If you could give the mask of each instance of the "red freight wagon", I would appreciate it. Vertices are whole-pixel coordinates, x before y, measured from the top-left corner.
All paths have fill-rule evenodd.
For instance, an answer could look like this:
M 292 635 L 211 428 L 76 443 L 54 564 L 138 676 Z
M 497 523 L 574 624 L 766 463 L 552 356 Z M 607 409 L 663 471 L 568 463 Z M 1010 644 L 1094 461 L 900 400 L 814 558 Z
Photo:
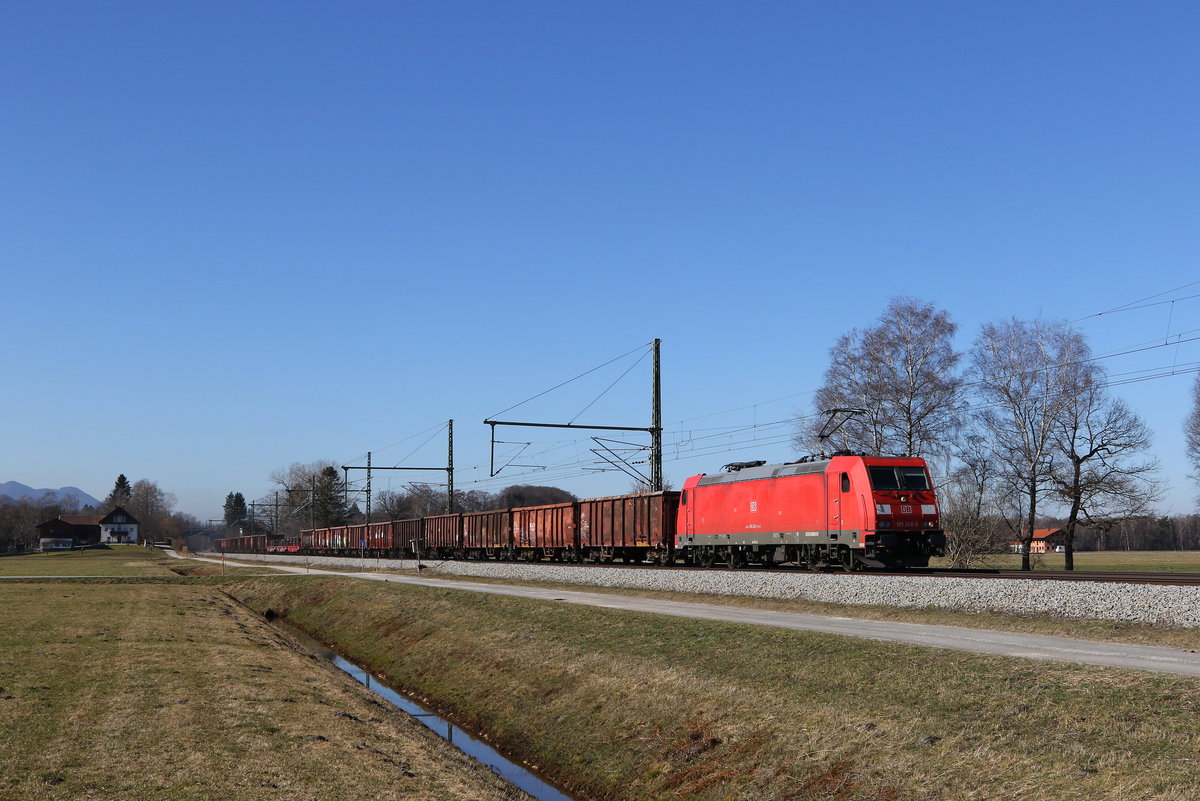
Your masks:
M 680 493 L 671 491 L 579 500 L 579 545 L 582 555 L 597 561 L 610 561 L 614 558 L 621 558 L 628 562 L 640 562 L 648 558 L 665 565 L 671 560 L 674 548 Z
M 324 534 L 320 539 L 318 550 L 333 553 L 347 551 L 351 548 L 357 546 L 356 541 L 352 546 L 348 526 L 336 526 L 323 530 Z
M 493 510 L 489 511 L 462 514 L 463 546 L 469 558 L 491 558 L 501 556 L 512 547 L 511 528 L 511 514 L 509 510 Z
M 534 507 L 511 509 L 511 521 L 513 546 L 517 553 L 525 558 L 537 560 L 543 557 L 575 559 L 578 555 L 578 542 L 577 538 L 579 505 L 575 502 Z
M 457 513 L 424 518 L 423 545 L 424 552 L 434 558 L 444 558 L 454 556 L 461 546 L 461 536 L 462 514 Z
M 416 549 L 420 548 L 423 536 L 423 520 L 419 518 L 411 519 L 392 521 L 393 532 L 394 552 L 401 556 L 412 556 L 416 554 Z
M 329 530 L 329 550 L 347 550 L 350 546 L 350 526 L 346 525 L 336 525 Z
M 329 533 L 329 529 L 316 529 L 305 532 L 302 532 L 302 542 L 307 552 L 312 553 L 319 553 L 326 550 Z
M 393 547 L 393 535 L 391 522 L 377 522 L 366 525 L 366 546 L 368 550 L 375 551 L 390 551 Z

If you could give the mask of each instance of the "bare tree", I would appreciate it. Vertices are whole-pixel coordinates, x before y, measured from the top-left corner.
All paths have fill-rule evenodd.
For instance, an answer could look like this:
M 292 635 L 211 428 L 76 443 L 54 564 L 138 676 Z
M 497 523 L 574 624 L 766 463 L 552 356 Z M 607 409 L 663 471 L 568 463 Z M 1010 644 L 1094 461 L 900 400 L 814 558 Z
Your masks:
M 997 470 L 993 455 L 983 439 L 978 434 L 972 433 L 962 439 L 956 447 L 955 454 L 959 467 L 950 474 L 946 483 L 938 489 L 940 520 L 946 531 L 946 556 L 951 567 L 964 568 L 974 565 L 984 556 L 994 553 L 1001 543 L 997 514 L 994 507 L 994 494 Z
M 377 495 L 372 504 L 372 517 L 376 520 L 398 520 L 411 518 L 415 516 L 411 511 L 411 503 L 407 493 L 388 490 L 384 490 Z
M 957 369 L 962 355 L 953 349 L 952 340 L 957 328 L 947 312 L 913 298 L 899 297 L 892 299 L 874 327 L 860 331 L 856 329 L 839 338 L 830 351 L 830 364 L 815 400 L 818 411 L 834 408 L 859 408 L 865 412 L 849 419 L 832 439 L 835 448 L 898 456 L 920 456 L 946 450 L 962 421 L 961 379 Z M 825 420 L 816 418 L 805 424 L 795 439 L 798 448 L 806 451 L 821 447 L 816 438 Z
M 163 538 L 172 530 L 171 519 L 177 497 L 172 493 L 163 490 L 154 482 L 141 478 L 132 485 L 130 495 L 124 506 L 140 523 L 141 536 L 146 539 Z
M 337 463 L 329 460 L 318 460 L 307 464 L 295 462 L 286 468 L 278 469 L 271 473 L 270 478 L 278 489 L 279 510 L 278 533 L 296 536 L 301 529 L 314 525 L 319 527 L 344 523 L 348 517 L 344 474 L 340 473 Z
M 1185 420 L 1184 425 L 1185 440 L 1188 457 L 1197 473 L 1191 477 L 1200 484 L 1200 376 L 1198 376 L 1192 386 L 1192 411 Z
M 1018 519 L 1009 522 L 1022 545 L 1022 570 L 1030 570 L 1030 546 L 1037 519 L 1039 501 L 1052 486 L 1056 428 L 1070 401 L 1071 393 L 1080 386 L 1080 373 L 1090 352 L 1082 335 L 1062 325 L 1039 321 L 1014 320 L 985 324 L 972 352 L 972 371 L 982 408 L 975 417 L 995 457 L 1000 482 L 1011 490 L 1010 501 L 1020 500 Z
M 1145 513 L 1161 492 L 1153 476 L 1158 467 L 1155 460 L 1137 458 L 1150 447 L 1151 435 L 1145 424 L 1122 400 L 1110 397 L 1104 385 L 1105 374 L 1096 364 L 1084 363 L 1068 369 L 1074 385 L 1068 388 L 1062 412 L 1055 421 L 1053 439 L 1060 458 L 1052 476 L 1056 493 L 1070 510 L 1065 525 L 1065 568 L 1072 571 L 1076 529 L 1080 521 L 1096 527 L 1111 528 L 1113 522 Z

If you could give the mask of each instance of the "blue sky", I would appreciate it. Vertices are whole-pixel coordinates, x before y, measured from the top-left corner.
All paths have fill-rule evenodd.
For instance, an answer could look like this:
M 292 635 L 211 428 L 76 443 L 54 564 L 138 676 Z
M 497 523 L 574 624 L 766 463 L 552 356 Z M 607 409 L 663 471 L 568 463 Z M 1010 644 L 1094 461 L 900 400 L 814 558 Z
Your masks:
M 1012 316 L 1076 320 L 1098 354 L 1161 345 L 1103 362 L 1113 374 L 1179 373 L 1114 388 L 1151 424 L 1170 490 L 1164 510 L 1193 511 L 1180 428 L 1200 351 L 1191 341 L 1200 313 L 1200 154 L 1195 37 L 1200 9 L 1190 3 L 585 3 L 13 2 L 0 6 L 0 257 L 6 371 L 0 477 L 36 486 L 75 485 L 103 497 L 118 473 L 155 480 L 198 517 L 216 516 L 226 493 L 265 494 L 272 469 L 323 458 L 351 464 L 371 449 L 378 465 L 444 463 L 440 424 L 454 417 L 459 487 L 497 489 L 511 483 L 556 483 L 583 495 L 625 491 L 625 477 L 583 470 L 591 442 L 559 432 L 503 432 L 506 439 L 534 442 L 517 461 L 557 467 L 488 477 L 488 416 L 657 337 L 662 337 L 668 479 L 675 482 L 738 458 L 792 459 L 782 419 L 808 412 L 835 337 L 872 321 L 895 294 L 928 299 L 953 314 L 965 349 L 985 321 Z M 647 426 L 650 372 L 644 359 L 581 417 L 576 418 L 642 351 L 508 414 L 515 419 Z M 1160 305 L 1091 317 L 1162 292 Z M 376 491 L 420 476 L 379 473 Z

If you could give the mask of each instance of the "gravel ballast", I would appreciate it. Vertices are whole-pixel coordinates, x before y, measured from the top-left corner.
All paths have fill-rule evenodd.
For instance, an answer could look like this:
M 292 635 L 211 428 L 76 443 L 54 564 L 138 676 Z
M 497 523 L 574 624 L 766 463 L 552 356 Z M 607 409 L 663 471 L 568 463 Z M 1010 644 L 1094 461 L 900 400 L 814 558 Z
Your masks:
M 433 573 L 442 575 L 717 595 L 731 595 L 842 604 L 927 608 L 931 607 L 968 612 L 999 612 L 1155 624 L 1188 628 L 1200 628 L 1200 587 L 1128 584 L 1116 582 L 1077 582 L 996 578 L 976 579 L 931 576 L 888 576 L 746 571 L 603 568 L 575 565 L 445 561 L 422 564 Z M 228 557 L 237 561 L 266 561 L 356 570 L 415 569 L 414 560 L 368 559 L 239 554 Z

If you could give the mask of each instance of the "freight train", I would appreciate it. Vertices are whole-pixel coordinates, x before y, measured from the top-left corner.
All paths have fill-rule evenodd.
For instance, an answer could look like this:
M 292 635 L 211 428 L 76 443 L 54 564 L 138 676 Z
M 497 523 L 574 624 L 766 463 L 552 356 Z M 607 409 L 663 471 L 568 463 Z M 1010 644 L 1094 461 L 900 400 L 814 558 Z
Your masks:
M 588 499 L 551 505 L 443 515 L 301 531 L 299 544 L 256 536 L 217 540 L 218 551 L 233 553 L 286 551 L 317 555 L 441 559 L 551 560 L 564 562 L 686 564 L 701 567 L 794 564 L 813 569 L 839 567 L 844 569 L 924 567 L 932 556 L 943 554 L 945 544 L 935 492 L 923 459 L 838 454 L 773 465 L 754 462 L 728 464 L 724 473 L 688 477 L 681 490 Z

